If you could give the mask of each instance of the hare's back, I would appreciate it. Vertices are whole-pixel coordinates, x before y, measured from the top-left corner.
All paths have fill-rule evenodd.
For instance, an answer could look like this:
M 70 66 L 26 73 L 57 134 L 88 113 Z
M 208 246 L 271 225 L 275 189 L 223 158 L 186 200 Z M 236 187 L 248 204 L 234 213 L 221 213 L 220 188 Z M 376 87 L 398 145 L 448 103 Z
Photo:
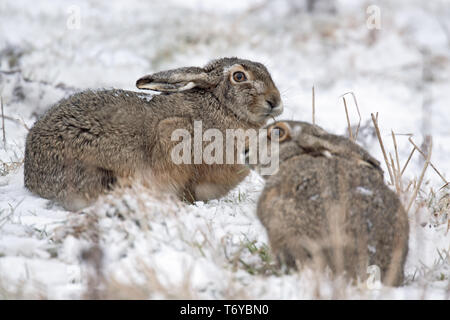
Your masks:
M 387 231 L 392 229 L 397 224 L 399 219 L 405 220 L 407 215 L 403 215 L 404 211 L 398 196 L 385 184 L 383 176 L 379 170 L 370 166 L 354 161 L 341 159 L 339 170 L 346 187 L 346 199 L 348 202 L 349 216 L 361 219 L 365 219 L 364 224 L 369 230 L 376 229 Z
M 91 90 L 77 93 L 61 100 L 48 110 L 34 125 L 30 133 L 42 137 L 51 137 L 56 136 L 65 141 L 85 137 L 89 139 L 96 139 L 105 135 L 129 135 L 134 136 L 142 132 L 144 123 L 148 118 L 148 114 L 153 111 L 151 107 L 151 96 L 141 95 L 135 92 L 120 90 L 106 90 L 90 91 Z
M 282 224 L 284 228 L 292 228 L 302 230 L 309 229 L 308 233 L 312 232 L 312 226 L 319 231 L 320 225 L 324 220 L 326 211 L 325 200 L 333 198 L 338 198 L 338 194 L 333 183 L 329 181 L 335 172 L 331 166 L 329 161 L 324 157 L 315 157 L 308 155 L 299 155 L 281 163 L 278 172 L 267 179 L 264 189 L 259 199 L 258 210 L 258 214 L 263 223 L 268 227 L 272 226 L 273 221 L 277 221 L 277 224 Z
M 367 245 L 383 253 L 383 247 L 390 247 L 396 240 L 398 234 L 406 234 L 401 238 L 407 238 L 408 230 L 408 223 L 406 214 L 397 195 L 385 184 L 379 168 L 357 160 L 340 157 L 312 157 L 307 154 L 293 159 L 292 165 L 294 174 L 288 177 L 290 171 L 286 170 L 285 180 L 290 179 L 291 189 L 295 194 L 296 209 L 302 219 L 295 222 L 316 224 L 319 229 L 328 230 L 333 219 L 339 217 L 338 221 L 342 222 L 347 235 L 351 238 L 357 239 L 361 242 L 367 241 Z
M 96 91 L 88 90 L 76 93 L 66 98 L 61 100 L 57 103 L 46 113 L 42 119 L 56 118 L 63 119 L 74 118 L 80 120 L 89 119 L 93 121 L 110 121 L 122 119 L 137 115 L 141 115 L 151 107 L 151 103 L 153 96 L 130 91 L 120 90 L 98 90 Z
M 383 178 L 378 168 L 349 159 L 338 157 L 313 156 L 308 154 L 302 154 L 286 161 L 281 164 L 278 173 L 267 180 L 266 187 L 261 198 L 261 202 L 267 202 L 268 208 L 274 200 L 289 203 L 292 208 L 292 214 L 283 215 L 282 219 L 286 219 L 288 224 L 307 225 L 311 223 L 315 225 L 323 223 L 324 228 L 327 224 L 327 216 L 330 211 L 341 211 L 353 223 L 361 227 L 369 219 L 374 220 L 367 223 L 374 225 L 382 223 L 383 225 L 395 222 L 395 213 L 401 205 L 397 197 L 384 183 Z
M 86 158 L 95 158 L 96 163 L 103 163 L 105 168 L 113 167 L 112 163 L 126 163 L 132 156 L 144 158 L 143 151 L 148 139 L 145 135 L 146 127 L 151 126 L 152 113 L 151 100 L 140 97 L 138 93 L 121 90 L 105 90 L 101 91 L 86 91 L 77 93 L 57 103 L 42 116 L 34 125 L 28 134 L 26 148 L 29 155 L 28 162 L 32 161 L 31 157 L 42 157 L 43 152 L 50 153 L 52 159 L 58 154 L 58 158 L 75 157 L 80 160 Z

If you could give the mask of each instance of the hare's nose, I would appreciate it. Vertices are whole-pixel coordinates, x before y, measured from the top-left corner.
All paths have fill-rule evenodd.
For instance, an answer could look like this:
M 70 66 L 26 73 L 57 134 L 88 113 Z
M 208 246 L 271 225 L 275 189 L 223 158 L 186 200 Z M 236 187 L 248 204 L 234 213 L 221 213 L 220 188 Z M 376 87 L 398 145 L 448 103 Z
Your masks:
M 281 106 L 281 102 L 280 98 L 274 95 L 275 96 L 266 97 L 266 102 L 268 106 L 269 106 L 271 110 L 279 108 Z
M 267 93 L 266 92 L 265 98 L 267 105 L 272 110 L 277 108 L 280 107 L 281 103 L 281 101 L 278 91 L 272 90 Z
M 276 106 L 275 102 L 271 100 L 266 100 L 267 104 L 269 105 L 271 109 L 274 109 Z

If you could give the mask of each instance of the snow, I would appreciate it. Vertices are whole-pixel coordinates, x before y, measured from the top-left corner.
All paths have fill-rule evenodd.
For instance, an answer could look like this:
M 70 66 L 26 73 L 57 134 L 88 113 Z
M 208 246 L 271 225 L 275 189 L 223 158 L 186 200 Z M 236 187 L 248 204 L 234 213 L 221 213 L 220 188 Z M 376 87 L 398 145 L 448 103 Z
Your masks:
M 364 187 L 360 186 L 359 185 L 356 189 L 356 192 L 363 195 L 371 196 L 373 193 L 373 191 Z
M 311 87 L 315 87 L 316 122 L 325 129 L 338 134 L 347 134 L 347 125 L 341 96 L 349 91 L 355 93 L 362 118 L 359 142 L 379 160 L 383 158 L 371 125 L 370 114 L 378 112 L 380 128 L 386 149 L 394 155 L 391 133 L 412 133 L 414 141 L 421 145 L 424 133 L 433 135 L 432 162 L 447 179 L 450 168 L 450 115 L 448 102 L 450 98 L 450 1 L 425 2 L 417 0 L 375 1 L 381 10 L 381 30 L 369 31 L 366 27 L 366 1 L 337 1 L 337 16 L 321 13 L 308 14 L 295 1 L 204 1 L 158 0 L 150 2 L 113 0 L 102 2 L 91 0 L 35 1 L 33 7 L 25 0 L 7 0 L 0 2 L 0 71 L 0 84 L 5 116 L 6 146 L 0 149 L 0 298 L 22 297 L 60 299 L 86 298 L 92 276 L 102 278 L 95 271 L 95 260 L 86 253 L 96 244 L 102 249 L 101 271 L 108 294 L 120 298 L 238 298 L 299 299 L 334 298 L 338 292 L 340 298 L 397 299 L 449 299 L 450 233 L 447 228 L 448 208 L 436 201 L 448 193 L 448 189 L 438 190 L 444 183 L 432 168 L 428 169 L 418 200 L 432 203 L 410 211 L 410 240 L 405 275 L 408 280 L 403 287 L 371 290 L 363 286 L 350 286 L 308 269 L 289 274 L 276 274 L 266 260 L 268 237 L 256 214 L 256 204 L 264 182 L 255 172 L 223 199 L 187 205 L 137 186 L 125 192 L 117 192 L 103 198 L 82 213 L 68 213 L 60 207 L 30 193 L 23 186 L 23 158 L 26 131 L 46 109 L 63 97 L 82 89 L 115 88 L 137 91 L 135 81 L 146 74 L 179 66 L 202 65 L 217 57 L 236 56 L 262 62 L 268 67 L 282 95 L 285 111 L 279 118 L 311 121 Z M 424 162 L 416 152 L 405 172 L 405 183 L 420 174 Z M 405 162 L 411 150 L 407 137 L 397 136 L 401 164 Z M 357 125 L 358 117 L 351 95 L 346 95 L 352 125 Z M 79 9 L 80 28 L 69 27 L 68 20 Z M 152 95 L 141 94 L 143 99 L 150 100 Z M 371 191 L 359 189 L 363 195 Z M 430 196 L 431 187 L 436 195 Z

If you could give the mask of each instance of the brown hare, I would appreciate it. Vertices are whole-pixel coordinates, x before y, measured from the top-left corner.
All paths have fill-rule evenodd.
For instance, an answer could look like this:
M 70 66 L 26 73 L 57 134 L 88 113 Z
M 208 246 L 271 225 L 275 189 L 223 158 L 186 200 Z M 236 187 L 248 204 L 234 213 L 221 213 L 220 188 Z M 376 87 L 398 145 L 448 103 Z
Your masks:
M 91 204 L 97 197 L 118 185 L 141 179 L 150 185 L 169 191 L 188 201 L 204 200 L 221 197 L 243 180 L 249 171 L 244 164 L 175 164 L 171 158 L 171 150 L 178 142 L 171 139 L 174 129 L 184 129 L 193 132 L 194 121 L 202 121 L 203 130 L 214 127 L 224 133 L 226 129 L 257 129 L 263 126 L 268 118 L 279 115 L 283 109 L 279 92 L 265 66 L 259 63 L 236 58 L 223 58 L 212 61 L 204 67 L 187 67 L 160 72 L 140 78 L 136 84 L 138 88 L 158 91 L 163 94 L 154 95 L 122 90 L 105 90 L 80 92 L 60 101 L 45 113 L 35 124 L 27 136 L 24 165 L 25 186 L 39 196 L 56 201 L 69 210 L 78 210 Z
M 267 126 L 267 138 L 260 139 L 261 143 L 279 143 L 279 170 L 273 175 L 264 176 L 266 183 L 258 202 L 257 214 L 267 231 L 272 251 L 282 264 L 293 267 L 315 262 L 321 268 L 328 266 L 337 274 L 345 274 L 351 278 L 363 280 L 367 278 L 368 267 L 372 265 L 378 266 L 382 282 L 388 285 L 400 285 L 403 280 L 403 270 L 408 248 L 409 227 L 407 215 L 395 193 L 384 184 L 382 171 L 377 160 L 373 158 L 363 149 L 348 139 L 328 133 L 319 127 L 304 122 L 290 121 L 281 121 Z M 257 163 L 250 167 L 261 170 L 261 166 Z M 251 155 L 247 154 L 247 161 Z

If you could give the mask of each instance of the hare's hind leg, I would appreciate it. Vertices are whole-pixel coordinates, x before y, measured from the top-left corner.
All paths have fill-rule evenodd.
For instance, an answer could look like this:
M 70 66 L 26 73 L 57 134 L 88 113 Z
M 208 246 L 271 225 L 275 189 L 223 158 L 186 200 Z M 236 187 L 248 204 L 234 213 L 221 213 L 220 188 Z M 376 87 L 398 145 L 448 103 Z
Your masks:
M 116 183 L 117 180 L 112 171 L 90 166 L 86 166 L 82 163 L 74 161 L 66 161 L 62 162 L 53 160 L 47 161 L 41 157 L 39 165 L 33 165 L 33 162 L 25 162 L 25 186 L 34 193 L 44 198 L 56 201 L 69 211 L 77 211 L 92 204 L 100 195 L 112 189 Z
M 67 171 L 64 177 L 65 183 L 64 182 L 65 188 L 57 190 L 57 200 L 68 210 L 73 211 L 77 211 L 94 203 L 100 195 L 112 190 L 116 183 L 117 179 L 112 171 L 96 167 L 87 167 L 80 163 L 70 168 L 66 168 Z

